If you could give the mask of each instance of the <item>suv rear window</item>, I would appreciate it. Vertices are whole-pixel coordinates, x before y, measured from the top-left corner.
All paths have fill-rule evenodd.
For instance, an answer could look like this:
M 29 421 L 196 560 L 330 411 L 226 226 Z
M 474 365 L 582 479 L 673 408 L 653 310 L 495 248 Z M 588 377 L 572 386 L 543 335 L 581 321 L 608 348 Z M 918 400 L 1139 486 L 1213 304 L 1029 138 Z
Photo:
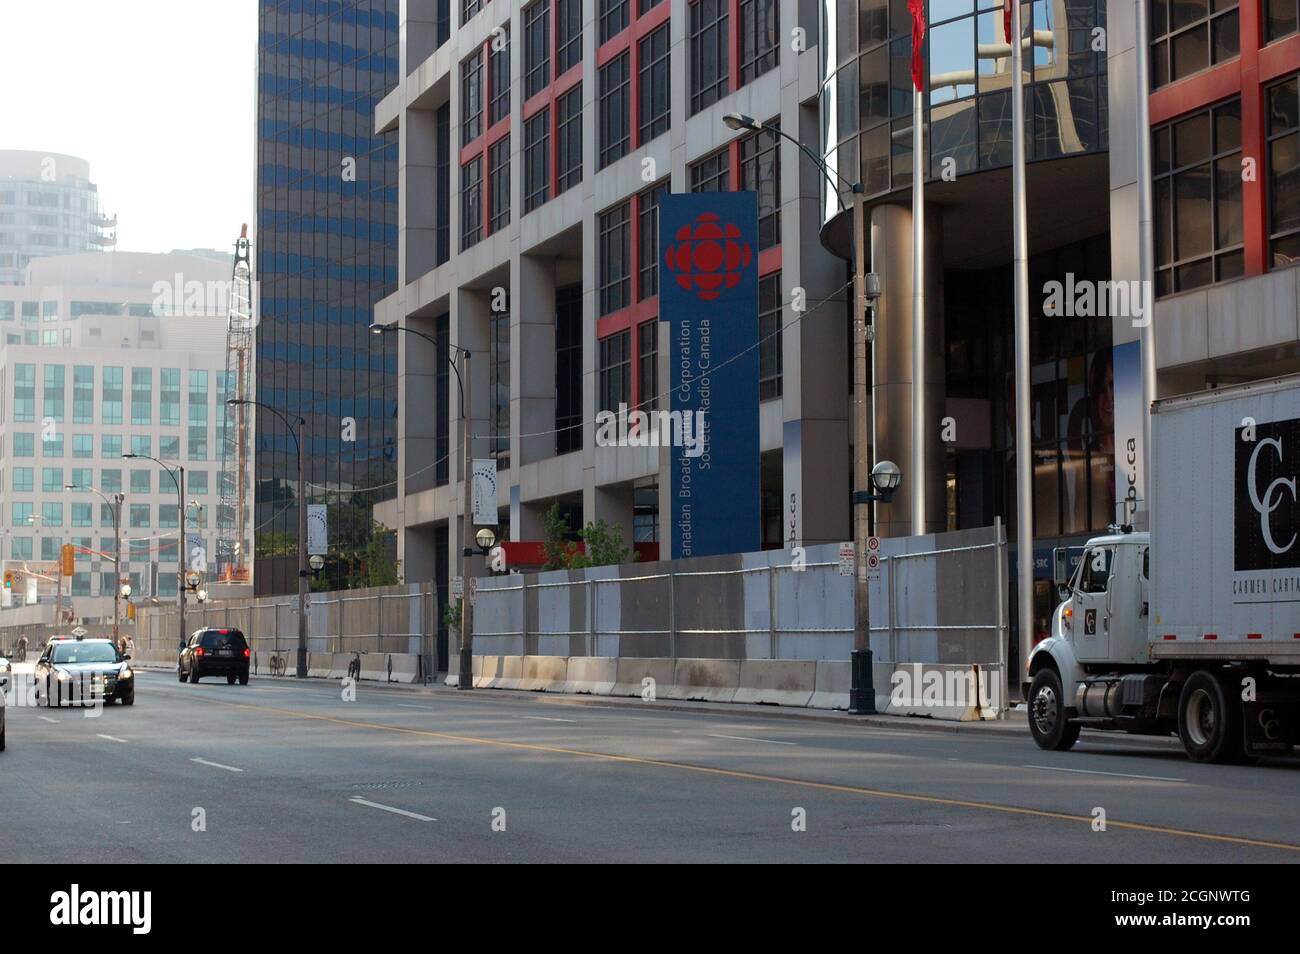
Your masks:
M 232 648 L 242 651 L 246 646 L 246 642 L 242 632 L 232 629 L 227 630 L 206 630 L 202 635 L 200 643 L 205 649 Z

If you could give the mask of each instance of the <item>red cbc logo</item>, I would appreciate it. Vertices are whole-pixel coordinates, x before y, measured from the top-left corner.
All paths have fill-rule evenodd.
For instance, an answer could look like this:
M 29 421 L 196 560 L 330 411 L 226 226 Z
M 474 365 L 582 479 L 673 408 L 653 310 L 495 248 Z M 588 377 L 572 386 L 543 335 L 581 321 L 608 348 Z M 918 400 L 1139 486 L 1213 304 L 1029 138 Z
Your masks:
M 682 226 L 675 235 L 675 244 L 669 245 L 666 251 L 666 264 L 674 274 L 677 284 L 687 290 L 694 290 L 700 299 L 708 301 L 719 298 L 723 289 L 730 289 L 739 284 L 742 271 L 750 265 L 753 257 L 751 246 L 742 240 L 740 228 L 732 223 L 723 224 L 717 214 L 703 213 L 697 217 L 694 223 Z

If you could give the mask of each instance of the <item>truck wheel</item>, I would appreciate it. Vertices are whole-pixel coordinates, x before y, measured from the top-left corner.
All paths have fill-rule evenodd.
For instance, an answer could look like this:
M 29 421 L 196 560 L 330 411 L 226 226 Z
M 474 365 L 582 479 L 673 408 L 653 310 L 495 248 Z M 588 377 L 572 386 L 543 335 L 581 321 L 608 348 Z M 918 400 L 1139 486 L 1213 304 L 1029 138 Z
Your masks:
M 1079 724 L 1070 722 L 1066 717 L 1062 687 L 1058 674 L 1052 668 L 1044 668 L 1036 674 L 1030 687 L 1028 713 L 1028 723 L 1035 742 L 1043 749 L 1061 751 L 1070 749 L 1078 739 L 1081 728 Z
M 1243 758 L 1243 730 L 1240 707 L 1234 703 L 1226 689 L 1225 683 L 1209 671 L 1201 670 L 1192 674 L 1185 683 L 1180 695 L 1178 709 L 1178 734 L 1190 759 L 1200 762 L 1236 762 Z

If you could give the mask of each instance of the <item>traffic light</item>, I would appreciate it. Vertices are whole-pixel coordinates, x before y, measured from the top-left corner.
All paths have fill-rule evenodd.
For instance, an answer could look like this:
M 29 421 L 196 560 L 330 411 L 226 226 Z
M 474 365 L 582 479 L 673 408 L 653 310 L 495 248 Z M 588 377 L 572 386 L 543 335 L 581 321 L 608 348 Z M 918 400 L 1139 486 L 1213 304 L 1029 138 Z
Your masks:
M 7 590 L 12 590 L 13 586 L 13 571 L 7 569 L 4 573 L 4 588 Z
M 61 554 L 61 571 L 63 576 L 68 577 L 72 577 L 75 572 L 75 546 L 71 543 L 62 545 Z

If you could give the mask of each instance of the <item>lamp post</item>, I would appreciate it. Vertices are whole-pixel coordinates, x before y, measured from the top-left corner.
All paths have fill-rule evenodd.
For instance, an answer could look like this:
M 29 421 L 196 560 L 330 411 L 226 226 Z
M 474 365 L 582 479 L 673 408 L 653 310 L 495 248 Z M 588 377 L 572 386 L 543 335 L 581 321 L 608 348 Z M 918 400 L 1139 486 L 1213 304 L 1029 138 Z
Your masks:
M 121 555 L 120 510 L 125 495 L 120 492 L 115 493 L 112 498 L 95 487 L 83 487 L 67 484 L 64 489 L 75 492 L 91 492 L 101 497 L 112 512 L 114 524 L 114 550 L 113 559 L 115 583 L 114 590 L 114 608 L 113 637 L 115 645 L 119 643 L 120 635 L 120 560 Z
M 472 689 L 472 625 L 473 609 L 468 597 L 468 559 L 472 553 L 472 457 L 470 453 L 470 420 L 468 415 L 470 380 L 468 363 L 472 352 L 447 342 L 447 347 L 457 352 L 459 365 L 448 356 L 448 360 L 457 379 L 462 427 L 461 445 L 462 463 L 462 540 L 459 566 L 462 583 L 458 690 Z M 404 325 L 371 323 L 368 329 L 376 335 L 399 331 L 415 335 L 433 344 L 436 350 L 441 344 L 429 335 Z M 430 654 L 426 652 L 425 666 L 426 678 L 431 668 Z
M 868 356 L 869 335 L 874 336 L 874 316 L 870 329 L 866 319 L 880 295 L 879 276 L 866 273 L 866 223 L 865 190 L 860 182 L 849 182 L 806 145 L 779 127 L 770 127 L 744 113 L 728 113 L 723 118 L 724 125 L 733 130 L 767 131 L 776 134 L 792 143 L 821 170 L 842 209 L 846 209 L 839 195 L 841 184 L 848 187 L 853 197 L 854 366 L 854 484 L 852 521 L 854 544 L 854 634 L 851 669 L 850 712 L 856 714 L 874 714 L 875 710 L 869 631 L 869 591 L 866 562 L 866 545 L 871 532 L 871 503 L 881 498 L 872 494 L 870 458 L 874 435 L 874 417 L 868 393 Z
M 178 507 L 177 600 L 179 623 L 179 644 L 178 653 L 184 646 L 187 638 L 185 619 L 185 582 L 184 577 L 185 531 L 186 521 L 185 516 L 184 493 L 185 471 L 183 465 L 177 464 L 174 467 L 157 458 L 143 454 L 130 453 L 122 455 L 124 459 L 147 459 L 159 465 L 172 479 L 177 489 Z
M 301 431 L 307 426 L 303 417 L 297 417 L 298 432 L 294 430 L 288 419 L 279 410 L 265 403 L 249 399 L 230 398 L 225 402 L 227 406 L 251 405 L 271 412 L 281 420 L 295 441 L 297 456 L 297 493 L 298 515 L 297 553 L 298 561 L 298 627 L 297 678 L 306 678 L 308 669 L 307 658 L 307 604 L 308 572 L 306 560 L 306 509 L 304 449 Z

